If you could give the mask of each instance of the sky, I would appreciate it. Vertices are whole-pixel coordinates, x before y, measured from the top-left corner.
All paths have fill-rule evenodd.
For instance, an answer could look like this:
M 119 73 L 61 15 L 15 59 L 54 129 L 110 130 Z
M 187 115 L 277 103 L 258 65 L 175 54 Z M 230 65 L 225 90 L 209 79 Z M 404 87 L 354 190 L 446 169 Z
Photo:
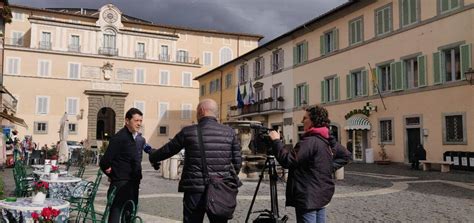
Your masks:
M 125 14 L 153 22 L 157 24 L 180 26 L 201 29 L 257 34 L 265 37 L 259 44 L 265 43 L 281 35 L 331 9 L 347 1 L 348 0 L 10 0 L 10 3 L 42 8 L 88 8 L 97 9 L 103 5 L 110 3 L 114 4 Z

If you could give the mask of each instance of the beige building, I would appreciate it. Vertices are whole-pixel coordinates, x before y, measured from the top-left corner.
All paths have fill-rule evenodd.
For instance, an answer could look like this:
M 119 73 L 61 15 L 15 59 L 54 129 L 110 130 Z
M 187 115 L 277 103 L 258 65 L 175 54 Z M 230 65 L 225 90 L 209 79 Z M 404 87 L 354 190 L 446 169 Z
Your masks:
M 159 25 L 123 14 L 115 5 L 107 4 L 97 10 L 85 9 L 41 9 L 24 6 L 12 5 L 13 16 L 12 23 L 6 25 L 4 61 L 4 83 L 9 85 L 13 95 L 18 99 L 17 114 L 25 120 L 29 128 L 20 130 L 21 134 L 33 135 L 34 141 L 42 145 L 54 143 L 59 140 L 58 130 L 61 117 L 66 111 L 69 122 L 69 140 L 79 141 L 89 139 L 93 145 L 118 131 L 123 125 L 124 113 L 132 106 L 144 111 L 144 136 L 153 145 L 158 146 L 166 142 L 183 126 L 191 124 L 195 118 L 194 111 L 199 99 L 198 83 L 192 80 L 197 75 L 235 58 L 257 47 L 261 36 L 249 34 L 211 31 L 163 25 Z
M 238 108 L 234 107 L 224 112 L 226 117 L 237 119 L 249 119 L 262 121 L 269 127 L 279 127 L 287 143 L 296 143 L 302 131 L 301 123 L 304 106 L 320 104 L 327 108 L 330 113 L 332 133 L 345 145 L 349 140 L 355 161 L 362 162 L 381 159 L 382 147 L 391 161 L 408 163 L 411 151 L 419 144 L 424 144 L 428 160 L 442 160 L 445 151 L 473 151 L 474 135 L 471 131 L 474 127 L 474 91 L 471 74 L 467 71 L 473 67 L 472 46 L 474 39 L 474 0 L 372 0 L 366 1 L 350 1 L 296 28 L 244 55 L 199 77 L 201 86 L 218 77 L 220 70 L 231 70 L 234 75 L 233 83 L 240 83 L 240 89 L 249 89 L 251 81 L 255 91 L 256 99 L 259 103 Z M 222 99 L 222 108 L 228 107 L 228 102 L 235 106 L 237 89 L 221 95 L 230 95 L 230 99 Z M 219 97 L 219 92 L 203 97 Z

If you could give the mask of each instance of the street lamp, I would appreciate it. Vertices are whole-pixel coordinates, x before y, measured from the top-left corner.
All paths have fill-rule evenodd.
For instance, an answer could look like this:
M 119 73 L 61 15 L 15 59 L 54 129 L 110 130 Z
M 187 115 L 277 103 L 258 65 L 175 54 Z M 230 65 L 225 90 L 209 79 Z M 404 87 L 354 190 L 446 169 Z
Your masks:
M 473 84 L 474 74 L 474 70 L 473 68 L 469 68 L 465 73 L 465 77 L 467 82 L 471 85 Z

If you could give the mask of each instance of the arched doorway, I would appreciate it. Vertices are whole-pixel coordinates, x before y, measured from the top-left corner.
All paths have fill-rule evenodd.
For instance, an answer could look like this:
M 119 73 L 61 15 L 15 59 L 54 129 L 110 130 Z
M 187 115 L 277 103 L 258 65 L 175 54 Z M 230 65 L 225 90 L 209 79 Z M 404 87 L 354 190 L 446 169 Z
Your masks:
M 108 107 L 103 107 L 98 111 L 97 116 L 97 122 L 96 139 L 99 140 L 108 140 L 115 132 L 115 119 L 116 115 L 114 110 Z

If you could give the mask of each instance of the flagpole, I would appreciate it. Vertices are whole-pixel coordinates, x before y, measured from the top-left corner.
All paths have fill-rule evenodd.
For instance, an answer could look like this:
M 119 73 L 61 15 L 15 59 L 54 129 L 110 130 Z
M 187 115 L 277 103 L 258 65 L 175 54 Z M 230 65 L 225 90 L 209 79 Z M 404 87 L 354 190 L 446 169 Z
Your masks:
M 372 69 L 370 63 L 368 63 L 372 78 L 373 84 L 376 88 L 379 96 L 382 102 L 384 109 L 385 110 L 387 110 L 386 106 L 384 102 L 383 97 L 381 94 L 378 84 L 375 83 L 377 82 L 374 78 L 373 70 Z

